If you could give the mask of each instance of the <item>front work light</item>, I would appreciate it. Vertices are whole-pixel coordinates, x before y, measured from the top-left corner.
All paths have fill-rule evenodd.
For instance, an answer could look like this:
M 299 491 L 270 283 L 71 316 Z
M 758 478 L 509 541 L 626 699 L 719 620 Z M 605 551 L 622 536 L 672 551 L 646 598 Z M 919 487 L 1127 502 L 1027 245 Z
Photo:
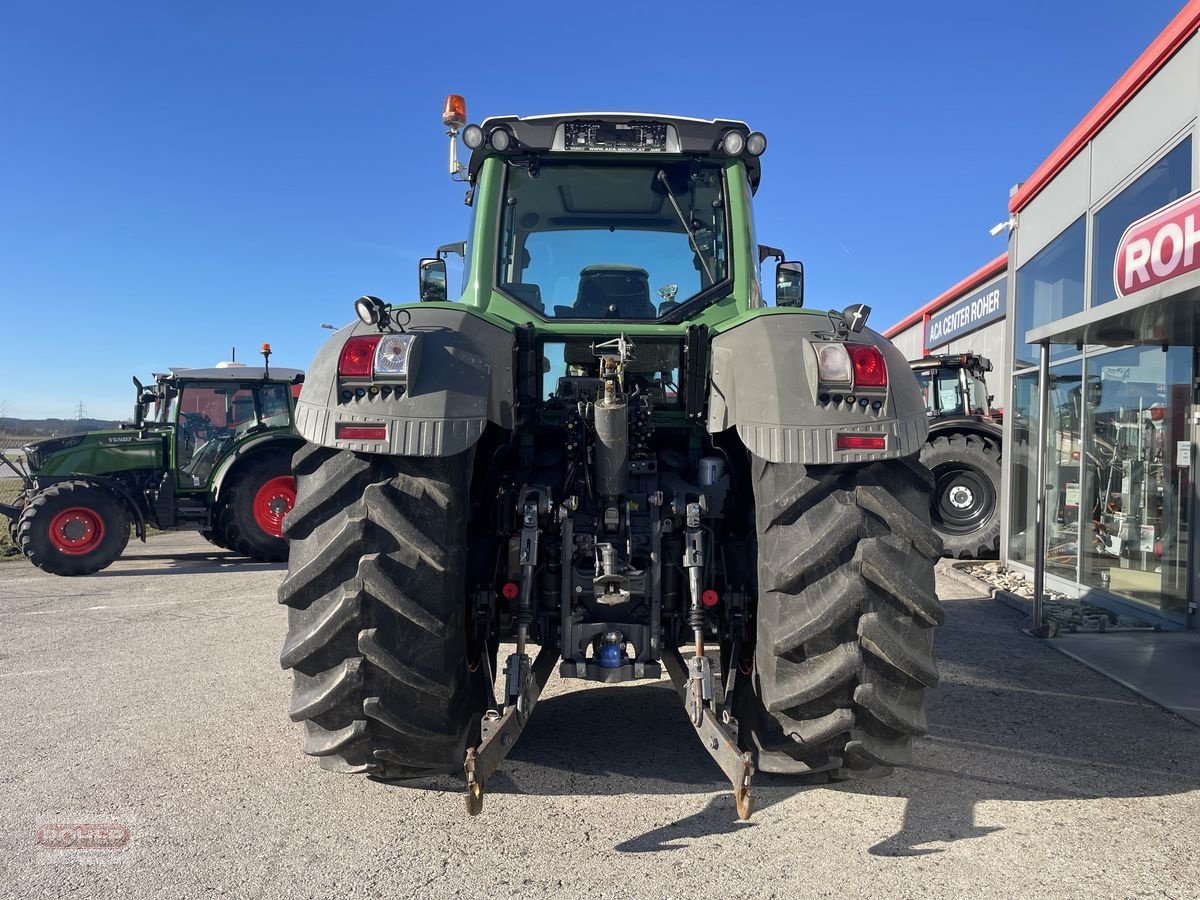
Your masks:
M 737 131 L 727 131 L 722 138 L 720 145 L 721 150 L 726 154 L 730 156 L 739 156 L 746 147 L 746 139 L 744 135 Z
M 374 370 L 377 375 L 395 375 L 407 378 L 409 371 L 409 362 L 412 355 L 412 347 L 416 340 L 416 334 L 406 334 L 385 335 L 380 341 L 374 353 Z
M 752 132 L 746 139 L 746 151 L 752 156 L 756 157 L 762 155 L 765 151 L 767 143 L 765 135 L 760 132 Z
M 462 138 L 466 147 L 472 151 L 478 149 L 484 143 L 484 134 L 480 126 L 472 124 L 465 127 L 462 132 Z
M 511 143 L 512 137 L 506 128 L 499 126 L 492 129 L 489 136 L 489 140 L 493 148 L 498 152 L 505 152 L 509 147 Z

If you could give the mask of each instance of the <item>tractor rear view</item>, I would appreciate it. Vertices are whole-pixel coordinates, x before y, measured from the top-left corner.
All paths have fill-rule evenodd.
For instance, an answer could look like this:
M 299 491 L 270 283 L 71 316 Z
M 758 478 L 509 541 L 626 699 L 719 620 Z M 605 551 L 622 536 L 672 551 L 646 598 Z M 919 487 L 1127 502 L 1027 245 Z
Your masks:
M 205 369 L 178 369 L 156 376 L 151 388 L 134 379 L 137 395 L 132 426 L 48 439 L 23 447 L 24 463 L 0 459 L 24 478 L 24 488 L 14 504 L 0 506 L 9 519 L 13 542 L 35 566 L 57 575 L 87 575 L 107 567 L 124 552 L 132 530 L 144 541 L 148 528 L 198 530 L 214 544 L 262 561 L 286 560 L 287 542 L 282 536 L 283 517 L 295 501 L 289 457 L 301 443 L 293 428 L 294 391 L 304 379 L 301 370 L 231 365 Z M 264 361 L 269 363 L 270 347 L 264 344 Z
M 910 363 L 924 394 L 929 420 L 928 442 L 921 452 L 921 461 L 932 471 L 935 481 L 931 504 L 932 524 L 942 539 L 945 555 L 963 560 L 998 556 L 1001 523 L 1000 506 L 1001 486 L 1002 425 L 998 414 L 993 411 L 984 376 L 993 368 L 988 358 L 967 353 L 931 356 Z
M 764 301 L 759 263 L 778 252 L 755 243 L 751 209 L 767 139 L 741 122 L 613 113 L 493 118 L 468 126 L 461 98 L 450 97 L 443 117 L 451 138 L 451 174 L 465 181 L 473 218 L 465 247 L 463 293 L 450 303 L 443 254 L 419 262 L 419 302 L 391 305 L 371 296 L 355 302 L 357 320 L 338 331 L 315 357 L 297 405 L 297 427 L 307 442 L 294 459 L 298 499 L 285 524 L 291 559 L 278 598 L 290 609 L 281 662 L 294 673 L 291 718 L 303 725 L 303 748 L 330 770 L 392 779 L 462 771 L 470 813 L 481 811 L 486 782 L 519 737 L 549 676 L 612 684 L 670 678 L 702 745 L 729 779 L 740 816 L 751 814 L 751 779 L 756 769 L 823 779 L 879 776 L 911 760 L 911 738 L 925 730 L 924 691 L 937 683 L 932 630 L 942 620 L 932 569 L 942 548 L 928 521 L 932 478 L 918 459 L 927 425 L 919 388 L 901 353 L 866 326 L 869 308 L 803 309 L 803 267 L 784 260 L 775 268 L 775 305 Z M 456 160 L 459 130 L 470 160 Z

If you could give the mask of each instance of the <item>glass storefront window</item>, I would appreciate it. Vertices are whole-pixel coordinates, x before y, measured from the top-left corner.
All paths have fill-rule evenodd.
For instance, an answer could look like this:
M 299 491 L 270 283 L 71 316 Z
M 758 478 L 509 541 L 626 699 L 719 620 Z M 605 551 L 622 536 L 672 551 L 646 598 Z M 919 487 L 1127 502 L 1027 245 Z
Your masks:
M 1087 390 L 1088 418 L 1083 513 L 1089 522 L 1082 572 L 1083 583 L 1153 607 L 1167 615 L 1183 621 L 1190 568 L 1188 502 L 1191 492 L 1191 347 L 1177 347 L 1164 352 L 1157 348 L 1131 348 L 1089 357 Z
M 1033 540 L 1036 497 L 1034 493 L 1036 462 L 1031 438 L 1037 431 L 1038 395 L 1038 377 L 1036 371 L 1016 376 L 1013 380 L 1008 413 L 1012 421 L 1011 441 L 1005 454 L 1011 462 L 1009 502 L 1010 531 L 1009 560 L 1033 564 Z
M 1093 267 L 1092 290 L 1093 306 L 1111 301 L 1116 295 L 1113 280 L 1114 259 L 1120 239 L 1130 224 L 1190 192 L 1191 188 L 1192 142 L 1189 136 L 1121 192 L 1093 216 Z
M 1037 348 L 1024 342 L 1024 335 L 1030 329 L 1082 311 L 1084 303 L 1086 216 L 1082 216 L 1017 271 L 1014 358 L 1014 368 L 1037 366 Z M 1076 352 L 1072 346 L 1052 345 L 1051 359 L 1063 358 Z
M 1046 503 L 1047 571 L 1075 580 L 1078 554 L 1079 514 L 1079 463 L 1082 449 L 1081 430 L 1083 403 L 1081 396 L 1082 362 L 1078 360 L 1050 368 L 1049 427 L 1047 435 Z M 1011 560 L 1033 565 L 1036 504 L 1036 456 L 1033 441 L 1037 434 L 1038 378 L 1036 372 L 1019 375 L 1013 380 L 1012 409 L 1012 446 L 1008 454 L 1012 460 L 1010 499 L 1010 535 L 1009 556 Z

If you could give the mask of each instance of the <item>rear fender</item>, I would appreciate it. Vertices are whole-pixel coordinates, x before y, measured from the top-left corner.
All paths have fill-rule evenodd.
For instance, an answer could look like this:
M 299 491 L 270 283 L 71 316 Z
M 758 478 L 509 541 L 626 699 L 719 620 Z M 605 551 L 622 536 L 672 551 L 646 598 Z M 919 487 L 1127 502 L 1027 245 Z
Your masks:
M 294 435 L 276 432 L 263 435 L 240 443 L 231 454 L 227 455 L 219 465 L 213 477 L 211 491 L 214 501 L 220 501 L 222 489 L 231 474 L 237 470 L 245 460 L 259 456 L 264 452 L 275 452 L 291 456 L 303 445 L 303 441 Z
M 845 387 L 830 391 L 818 384 L 815 344 L 826 342 L 832 329 L 828 317 L 799 311 L 756 316 L 713 338 L 707 428 L 713 435 L 734 427 L 741 441 L 751 453 L 769 462 L 820 465 L 867 462 L 917 454 L 927 435 L 927 415 L 920 388 L 903 355 L 879 334 L 868 329 L 849 336 L 845 344 L 873 344 L 882 352 L 888 371 L 888 390 L 855 394 Z M 887 449 L 866 451 L 837 449 L 837 435 L 885 436 Z M 821 395 L 854 396 L 855 404 L 820 401 Z M 865 408 L 858 403 L 863 397 L 869 401 Z
M 338 362 L 344 344 L 352 336 L 381 334 L 379 328 L 356 322 L 341 329 L 321 348 L 308 370 L 296 407 L 297 430 L 307 441 L 331 448 L 409 456 L 452 456 L 474 445 L 490 421 L 506 429 L 513 428 L 513 402 L 514 334 L 464 310 L 439 307 L 406 307 L 397 314 L 411 317 L 402 330 L 394 324 L 386 327 L 383 334 L 404 332 L 417 335 L 413 364 L 402 396 L 370 392 L 370 386 L 397 385 L 392 379 L 339 379 Z M 338 439 L 338 424 L 386 425 L 386 440 Z

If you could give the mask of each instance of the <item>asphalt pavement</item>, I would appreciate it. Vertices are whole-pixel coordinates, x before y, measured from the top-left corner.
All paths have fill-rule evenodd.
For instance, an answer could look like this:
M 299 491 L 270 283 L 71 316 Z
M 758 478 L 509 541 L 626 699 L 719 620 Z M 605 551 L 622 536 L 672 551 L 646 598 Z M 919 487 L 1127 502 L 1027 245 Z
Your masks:
M 46 576 L 21 560 L 0 565 L 0 897 L 585 897 L 589 898 L 718 897 L 1200 897 L 1200 730 L 1019 631 L 1019 614 L 983 596 L 983 588 L 948 574 L 938 580 L 948 617 L 937 638 L 943 685 L 930 695 L 930 735 L 916 743 L 916 765 L 880 782 L 808 786 L 758 775 L 754 818 L 740 823 L 724 779 L 693 733 L 668 683 L 606 687 L 552 679 L 524 736 L 492 781 L 481 817 L 465 816 L 459 780 L 447 778 L 397 786 L 325 772 L 300 752 L 300 728 L 288 721 L 289 675 L 277 667 L 286 614 L 274 598 L 285 567 L 243 561 L 190 534 L 170 534 L 131 544 L 125 557 L 95 577 Z

